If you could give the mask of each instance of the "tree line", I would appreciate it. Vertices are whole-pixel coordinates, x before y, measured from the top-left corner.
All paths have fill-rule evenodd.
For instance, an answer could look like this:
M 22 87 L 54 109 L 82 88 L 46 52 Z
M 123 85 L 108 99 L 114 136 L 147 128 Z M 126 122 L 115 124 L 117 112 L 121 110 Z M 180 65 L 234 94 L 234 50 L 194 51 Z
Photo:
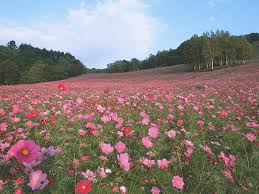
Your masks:
M 88 72 L 96 73 L 100 73 L 104 72 L 113 73 L 121 72 L 136 71 L 144 69 L 149 69 L 159 67 L 175 65 L 185 63 L 191 64 L 194 71 L 211 70 L 225 66 L 229 66 L 235 64 L 244 64 L 247 60 L 251 58 L 253 48 L 251 44 L 252 43 L 259 40 L 259 33 L 253 33 L 243 36 L 235 36 L 231 35 L 228 31 L 219 30 L 215 32 L 208 32 L 204 33 L 200 36 L 194 35 L 189 39 L 180 44 L 180 46 L 176 49 L 171 49 L 157 52 L 155 55 L 151 54 L 147 59 L 141 60 L 134 58 L 130 60 L 119 60 L 112 63 L 108 64 L 106 69 L 88 69 Z
M 83 64 L 77 59 L 69 53 L 67 53 L 56 51 L 36 48 L 28 44 L 22 44 L 19 46 L 16 45 L 15 41 L 9 41 L 6 46 L 2 45 L 0 47 L 0 84 L 7 84 L 30 83 L 34 83 L 39 82 L 59 80 L 78 75 L 85 73 L 85 68 Z
M 245 36 L 232 36 L 229 32 L 225 31 L 221 31 L 211 32 L 213 31 L 205 33 L 201 36 L 194 35 L 188 40 L 182 43 L 177 49 L 179 55 L 183 56 L 185 63 L 189 63 L 193 65 L 194 70 L 200 70 L 204 69 L 208 70 L 212 70 L 216 67 L 228 66 L 235 64 L 245 64 L 246 60 L 250 59 L 252 56 L 252 45 L 248 41 Z

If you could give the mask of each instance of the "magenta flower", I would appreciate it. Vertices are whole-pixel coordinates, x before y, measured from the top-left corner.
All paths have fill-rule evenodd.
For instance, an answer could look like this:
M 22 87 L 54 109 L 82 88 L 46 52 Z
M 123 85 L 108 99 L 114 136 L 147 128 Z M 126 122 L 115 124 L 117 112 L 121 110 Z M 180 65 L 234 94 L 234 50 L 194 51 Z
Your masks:
M 182 177 L 178 176 L 174 176 L 172 180 L 172 184 L 174 188 L 175 187 L 177 189 L 183 189 L 184 185 L 184 182 Z
M 142 120 L 142 124 L 144 125 L 148 125 L 150 121 L 148 117 L 144 117 Z
M 108 154 L 112 153 L 114 150 L 114 148 L 109 144 L 107 144 L 103 142 L 101 142 L 100 145 L 100 147 L 103 153 Z
M 151 168 L 155 163 L 155 161 L 154 160 L 150 160 L 147 158 L 143 158 L 145 157 L 141 158 L 141 160 L 140 160 L 146 167 Z
M 32 140 L 19 140 L 16 144 L 12 146 L 10 150 L 8 151 L 7 156 L 8 157 L 10 158 L 15 157 L 19 162 L 24 163 L 22 162 L 30 163 L 40 157 L 40 147 Z
M 101 117 L 101 120 L 105 123 L 107 123 L 111 121 L 111 117 L 106 115 L 105 115 Z
M 247 133 L 246 136 L 247 140 L 248 140 L 252 142 L 256 140 L 256 135 L 252 133 Z
M 5 123 L 1 123 L 0 126 L 0 131 L 2 132 L 7 130 L 7 124 Z
M 126 171 L 128 171 L 130 168 L 129 157 L 128 153 L 125 153 L 117 155 L 117 159 L 119 163 L 120 167 Z
M 150 137 L 143 137 L 142 140 L 143 145 L 147 148 L 151 148 L 153 145 L 152 141 L 148 138 Z
M 151 190 L 151 193 L 154 194 L 160 194 L 160 189 L 157 187 L 153 186 Z
M 149 128 L 148 135 L 152 138 L 157 138 L 159 134 L 159 132 L 158 128 L 154 127 L 150 127 L 152 128 Z
M 33 190 L 40 190 L 44 189 L 49 182 L 47 178 L 47 174 L 46 173 L 42 173 L 42 171 L 40 170 L 35 171 L 31 172 L 30 177 L 29 176 L 30 182 L 29 180 L 28 186 Z
M 173 138 L 176 137 L 176 131 L 172 130 L 170 130 L 166 132 L 166 134 L 169 138 Z
M 126 145 L 120 141 L 117 143 L 116 142 L 115 148 L 119 153 L 123 152 L 126 148 Z
M 229 169 L 235 164 L 236 160 L 236 159 L 234 155 L 229 155 L 229 157 L 228 157 L 223 153 L 225 152 L 221 152 L 219 157 L 223 159 L 224 162 L 227 169 Z
M 89 170 L 85 170 L 87 171 L 81 173 L 83 177 L 87 180 L 92 181 L 90 182 L 95 182 L 96 180 L 96 175 L 97 177 L 96 173 L 88 169 Z
M 160 169 L 164 169 L 168 167 L 170 163 L 171 162 L 166 159 L 161 159 L 163 160 L 157 160 L 157 164 Z

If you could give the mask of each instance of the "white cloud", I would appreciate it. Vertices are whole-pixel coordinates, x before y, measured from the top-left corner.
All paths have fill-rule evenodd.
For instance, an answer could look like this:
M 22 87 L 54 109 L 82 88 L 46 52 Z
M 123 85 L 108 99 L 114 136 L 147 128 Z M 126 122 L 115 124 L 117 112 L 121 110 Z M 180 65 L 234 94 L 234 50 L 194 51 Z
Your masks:
M 208 0 L 208 5 L 211 7 L 215 7 L 219 4 L 226 3 L 230 3 L 233 1 L 231 0 Z
M 30 43 L 35 46 L 61 51 L 70 52 L 81 59 L 87 65 L 89 64 L 98 67 L 105 67 L 106 63 L 119 59 L 128 59 L 132 57 L 144 57 L 150 50 L 158 32 L 161 26 L 158 20 L 148 14 L 148 5 L 141 0 L 106 0 L 100 1 L 93 7 L 87 7 L 86 3 L 82 2 L 79 9 L 69 10 L 65 18 L 61 21 L 52 22 L 51 20 L 36 21 L 35 24 L 27 26 L 20 26 L 16 24 L 11 25 L 10 22 L 0 22 L 0 43 L 5 43 L 10 40 L 15 40 L 19 43 L 23 42 Z

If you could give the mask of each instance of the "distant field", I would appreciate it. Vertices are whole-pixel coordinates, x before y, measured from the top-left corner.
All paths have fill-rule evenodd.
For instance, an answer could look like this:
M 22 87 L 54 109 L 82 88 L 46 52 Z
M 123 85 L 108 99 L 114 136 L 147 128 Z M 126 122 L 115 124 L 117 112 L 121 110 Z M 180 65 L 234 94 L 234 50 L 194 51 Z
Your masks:
M 14 193 L 18 189 L 22 189 L 24 193 L 55 194 L 88 194 L 111 194 L 115 193 L 126 194 L 151 194 L 193 193 L 197 194 L 220 193 L 236 194 L 247 193 L 259 193 L 258 171 L 259 167 L 258 148 L 258 129 L 259 125 L 258 114 L 259 66 L 257 62 L 208 72 L 186 72 L 190 66 L 183 65 L 125 73 L 113 74 L 87 74 L 61 81 L 49 82 L 34 84 L 24 84 L 12 86 L 0 86 L 0 192 L 4 194 Z

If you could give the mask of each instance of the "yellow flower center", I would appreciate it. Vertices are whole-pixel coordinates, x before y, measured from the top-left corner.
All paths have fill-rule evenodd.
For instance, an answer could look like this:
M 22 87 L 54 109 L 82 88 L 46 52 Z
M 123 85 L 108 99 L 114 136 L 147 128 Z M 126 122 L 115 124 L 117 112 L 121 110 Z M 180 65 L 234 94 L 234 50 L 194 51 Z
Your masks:
M 23 156 L 28 156 L 29 154 L 29 150 L 26 148 L 24 148 L 24 150 L 23 148 L 21 152 Z
M 33 182 L 35 184 L 39 184 L 40 182 L 40 178 L 41 177 L 38 176 L 34 177 Z

